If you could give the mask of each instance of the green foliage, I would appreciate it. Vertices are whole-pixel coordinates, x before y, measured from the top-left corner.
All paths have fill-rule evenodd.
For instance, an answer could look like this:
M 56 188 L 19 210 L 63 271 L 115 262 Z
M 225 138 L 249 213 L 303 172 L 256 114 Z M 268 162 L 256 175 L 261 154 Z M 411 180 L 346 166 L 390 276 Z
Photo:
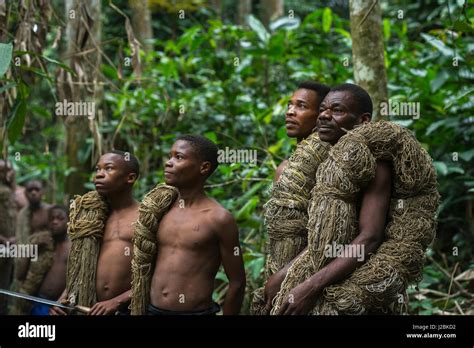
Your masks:
M 10 43 L 11 44 L 6 44 L 0 43 L 0 78 L 5 74 L 8 69 L 9 68 L 12 56 L 13 45 Z

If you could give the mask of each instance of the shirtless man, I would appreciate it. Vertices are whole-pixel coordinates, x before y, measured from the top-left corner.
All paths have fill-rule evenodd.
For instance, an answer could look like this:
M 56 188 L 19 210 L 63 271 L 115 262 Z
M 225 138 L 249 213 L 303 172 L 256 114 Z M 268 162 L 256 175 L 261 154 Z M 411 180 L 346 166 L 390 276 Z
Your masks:
M 138 202 L 133 199 L 132 192 L 133 186 L 139 175 L 139 164 L 135 156 L 118 150 L 114 150 L 102 156 L 96 166 L 96 173 L 94 181 L 97 192 L 106 197 L 110 208 L 110 213 L 106 223 L 97 263 L 96 286 L 97 302 L 91 309 L 90 315 L 112 315 L 118 312 L 122 314 L 128 314 L 128 305 L 130 301 L 131 277 L 131 264 L 133 247 L 132 240 L 133 232 L 132 223 L 138 219 Z M 65 314 L 67 313 L 56 307 L 50 309 L 50 315 Z
M 68 213 L 66 208 L 62 206 L 52 206 L 49 211 L 49 230 L 51 233 L 54 245 L 54 252 L 53 263 L 42 282 L 38 291 L 38 297 L 52 300 L 56 300 L 65 289 L 66 283 L 67 260 L 71 244 L 67 236 L 67 231 Z M 34 304 L 31 310 L 31 315 L 48 315 L 49 306 L 42 304 Z
M 204 189 L 204 183 L 217 167 L 218 150 L 214 143 L 203 137 L 194 135 L 186 135 L 178 138 L 172 147 L 169 160 L 165 167 L 165 182 L 179 189 L 179 196 L 167 214 L 162 218 L 157 232 L 158 252 L 150 291 L 151 303 L 148 313 L 152 315 L 213 315 L 221 309 L 212 300 L 215 276 L 221 263 L 230 282 L 223 306 L 223 315 L 235 315 L 239 313 L 245 290 L 245 274 L 239 242 L 237 225 L 232 215 L 214 200 L 206 196 Z
M 354 84 L 343 84 L 332 88 L 321 104 L 317 127 L 320 139 L 333 145 L 349 130 L 371 120 L 373 106 L 371 99 L 365 90 Z M 359 223 L 359 233 L 351 243 L 355 245 L 362 245 L 364 252 L 363 260 L 367 259 L 368 255 L 375 253 L 379 245 L 383 242 L 386 219 L 390 201 L 392 178 L 391 163 L 382 161 L 377 161 L 375 178 L 370 182 L 361 195 L 358 219 Z M 281 307 L 278 314 L 285 315 L 303 315 L 308 314 L 317 299 L 326 287 L 341 281 L 350 275 L 362 263 L 358 258 L 344 257 L 338 257 L 333 260 L 291 291 L 292 298 L 285 301 Z M 267 306 L 271 308 L 271 301 L 280 289 L 280 287 L 293 260 L 278 272 L 272 275 L 268 280 L 265 287 Z
M 15 177 L 16 173 L 13 167 L 10 162 L 6 162 L 2 159 L 0 159 L 0 172 L 6 170 L 5 181 L 6 179 L 6 184 L 10 186 L 14 192 L 14 196 L 15 200 L 17 213 L 24 207 L 29 203 L 26 197 L 25 187 L 16 184 Z
M 16 234 L 14 242 L 18 244 L 26 244 L 30 235 L 36 232 L 48 230 L 49 224 L 48 211 L 52 205 L 42 202 L 44 192 L 43 183 L 39 180 L 31 180 L 25 184 L 26 196 L 29 204 L 20 211 L 17 222 Z M 15 278 L 22 282 L 25 278 L 29 262 L 25 258 L 18 258 L 15 263 Z
M 319 108 L 320 104 L 330 90 L 328 86 L 311 81 L 304 81 L 298 85 L 297 89 L 293 94 L 288 104 L 288 108 L 285 117 L 285 123 L 288 137 L 292 138 L 296 138 L 298 143 L 312 134 L 315 129 L 319 113 Z M 278 167 L 275 173 L 274 183 L 278 180 L 283 170 L 288 163 L 288 160 L 284 160 Z

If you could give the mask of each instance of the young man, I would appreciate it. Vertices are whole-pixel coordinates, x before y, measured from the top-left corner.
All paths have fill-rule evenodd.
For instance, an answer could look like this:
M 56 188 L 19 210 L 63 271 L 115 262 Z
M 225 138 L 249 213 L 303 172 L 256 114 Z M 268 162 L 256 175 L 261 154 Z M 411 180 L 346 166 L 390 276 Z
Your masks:
M 139 167 L 138 160 L 132 154 L 115 150 L 102 155 L 96 166 L 96 173 L 94 181 L 97 191 L 106 201 L 110 209 L 101 240 L 97 261 L 95 285 L 95 295 L 97 302 L 92 306 L 90 315 L 112 315 L 118 313 L 127 314 L 127 308 L 130 301 L 131 275 L 131 264 L 133 247 L 132 242 L 133 230 L 132 223 L 138 219 L 138 203 L 134 199 L 132 195 L 133 186 L 139 175 Z M 67 314 L 60 309 L 55 307 L 50 310 L 50 315 Z M 61 300 L 67 299 L 67 294 L 63 294 Z M 87 306 L 89 304 L 77 303 L 75 304 Z
M 38 256 L 37 264 L 46 263 L 51 264 L 44 277 L 41 282 L 35 284 L 30 294 L 43 298 L 52 300 L 56 300 L 65 289 L 66 281 L 66 274 L 67 260 L 70 248 L 70 242 L 67 236 L 67 230 L 68 214 L 66 208 L 62 206 L 52 206 L 49 211 L 49 232 L 47 236 L 51 238 L 53 243 L 53 250 L 52 255 L 48 255 L 41 253 Z M 48 315 L 49 306 L 44 304 L 34 303 L 31 309 L 30 315 Z M 33 272 L 33 267 L 42 272 L 44 270 L 39 270 L 36 264 L 30 263 L 30 267 L 28 273 Z M 42 260 L 46 257 L 52 257 L 52 260 Z M 31 277 L 27 274 L 27 280 Z M 46 244 L 47 240 L 42 243 Z
M 286 125 L 288 137 L 295 137 L 298 141 L 298 145 L 288 160 L 283 161 L 276 170 L 270 198 L 265 206 L 265 227 L 268 234 L 266 248 L 267 256 L 263 276 L 267 279 L 273 274 L 277 272 L 302 251 L 307 245 L 307 233 L 306 226 L 308 219 L 307 208 L 317 169 L 320 162 L 326 153 L 325 149 L 329 147 L 321 144 L 315 132 L 320 103 L 329 91 L 329 87 L 310 81 L 299 83 L 298 88 L 291 97 L 286 115 Z M 261 315 L 268 314 L 271 307 L 271 300 L 264 291 L 264 288 L 258 288 L 253 294 L 253 300 L 251 306 L 251 313 Z M 302 182 L 298 181 L 302 176 L 306 180 Z M 284 177 L 280 175 L 284 172 Z
M 320 104 L 330 90 L 328 86 L 311 81 L 304 81 L 298 85 L 297 89 L 293 94 L 288 104 L 288 109 L 285 115 L 285 123 L 287 131 L 287 135 L 291 138 L 296 138 L 298 142 L 308 137 L 315 130 L 318 117 Z M 288 163 L 288 160 L 284 160 L 278 167 L 275 173 L 274 181 L 277 182 L 283 170 Z
M 29 237 L 36 232 L 48 230 L 48 211 L 51 205 L 43 202 L 42 200 L 44 192 L 43 183 L 39 180 L 31 180 L 25 184 L 26 196 L 29 204 L 23 208 L 18 215 L 15 240 L 16 244 L 24 244 L 28 243 Z M 24 258 L 18 258 L 15 260 L 14 271 L 16 281 L 22 282 L 25 278 L 29 262 Z
M 348 131 L 359 125 L 370 121 L 372 113 L 372 102 L 367 92 L 358 86 L 350 84 L 343 84 L 332 89 L 321 104 L 317 124 L 318 134 L 320 139 L 333 145 Z M 364 246 L 364 261 L 369 254 L 375 252 L 383 240 L 387 213 L 390 199 L 392 178 L 390 163 L 379 161 L 377 165 L 375 178 L 369 184 L 360 198 L 361 204 L 358 217 L 359 225 L 359 234 L 351 243 Z M 287 315 L 307 314 L 311 309 L 317 297 L 321 294 L 325 287 L 340 281 L 352 273 L 360 264 L 358 258 L 336 258 L 318 271 L 304 282 L 291 290 L 292 298 L 282 305 L 278 314 Z M 268 295 L 267 301 L 271 301 L 278 292 L 292 261 L 282 269 L 270 277 L 265 286 L 265 291 Z M 306 247 L 301 254 L 306 251 Z
M 193 135 L 186 135 L 178 138 L 172 147 L 169 160 L 165 167 L 165 183 L 179 189 L 179 196 L 169 211 L 161 220 L 157 233 L 158 252 L 151 284 L 149 314 L 154 315 L 213 315 L 221 309 L 212 300 L 215 276 L 222 262 L 229 281 L 229 285 L 223 308 L 223 315 L 238 315 L 242 303 L 245 289 L 245 274 L 239 242 L 237 225 L 232 215 L 214 200 L 206 196 L 204 189 L 205 182 L 217 167 L 218 150 L 214 143 L 201 136 Z

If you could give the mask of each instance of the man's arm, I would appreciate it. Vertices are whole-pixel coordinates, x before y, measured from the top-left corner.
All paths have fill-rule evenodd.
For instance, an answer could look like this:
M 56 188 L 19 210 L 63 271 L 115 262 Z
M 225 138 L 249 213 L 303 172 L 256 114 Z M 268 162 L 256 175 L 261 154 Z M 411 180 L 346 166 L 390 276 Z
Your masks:
M 48 313 L 50 316 L 61 315 L 68 315 L 68 313 L 64 310 L 58 307 L 52 306 L 49 309 Z M 64 289 L 64 290 L 57 301 L 58 302 L 63 304 L 67 304 L 69 303 L 66 299 L 66 294 L 67 296 L 66 289 Z
M 281 174 L 285 168 L 288 164 L 289 162 L 288 160 L 284 160 L 277 168 L 275 172 L 274 181 L 274 183 L 276 183 L 281 175 Z
M 273 298 L 277 295 L 278 291 L 280 291 L 281 285 L 284 280 L 289 269 L 295 260 L 299 258 L 307 249 L 306 247 L 296 256 L 287 264 L 281 269 L 270 276 L 264 286 L 264 295 L 265 307 L 264 311 L 268 313 L 272 307 L 272 302 Z
M 130 302 L 130 298 L 131 290 L 128 290 L 123 293 L 111 299 L 104 301 L 98 302 L 92 306 L 91 310 L 89 315 L 114 315 L 118 309 L 127 303 Z
M 375 177 L 365 191 L 363 195 L 359 219 L 359 234 L 350 244 L 361 247 L 364 253 L 362 262 L 356 257 L 340 257 L 336 258 L 304 282 L 295 287 L 290 293 L 293 301 L 285 301 L 280 310 L 279 314 L 290 315 L 307 314 L 314 304 L 314 303 L 325 287 L 341 281 L 352 273 L 361 263 L 365 261 L 368 255 L 375 252 L 383 240 L 387 213 L 389 207 L 391 191 L 391 164 L 387 162 L 377 162 L 376 172 Z
M 224 315 L 235 315 L 239 314 L 245 292 L 246 280 L 242 254 L 240 247 L 238 229 L 235 221 L 233 217 L 229 212 L 225 211 L 219 218 L 217 233 L 219 244 L 219 249 L 222 263 L 226 274 L 229 280 L 229 284 L 226 296 L 224 301 L 223 312 Z

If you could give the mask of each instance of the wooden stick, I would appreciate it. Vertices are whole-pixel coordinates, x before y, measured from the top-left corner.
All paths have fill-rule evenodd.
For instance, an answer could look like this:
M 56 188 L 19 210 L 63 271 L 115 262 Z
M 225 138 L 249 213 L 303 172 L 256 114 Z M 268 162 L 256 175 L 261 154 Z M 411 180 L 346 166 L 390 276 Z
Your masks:
M 430 256 L 427 256 L 428 260 L 430 260 L 444 275 L 450 279 L 451 279 L 451 274 L 447 271 L 440 265 Z M 462 293 L 467 296 L 473 299 L 474 295 L 470 293 L 466 290 L 464 288 L 459 282 L 454 279 L 453 280 L 453 284 L 456 285 L 461 292 Z

